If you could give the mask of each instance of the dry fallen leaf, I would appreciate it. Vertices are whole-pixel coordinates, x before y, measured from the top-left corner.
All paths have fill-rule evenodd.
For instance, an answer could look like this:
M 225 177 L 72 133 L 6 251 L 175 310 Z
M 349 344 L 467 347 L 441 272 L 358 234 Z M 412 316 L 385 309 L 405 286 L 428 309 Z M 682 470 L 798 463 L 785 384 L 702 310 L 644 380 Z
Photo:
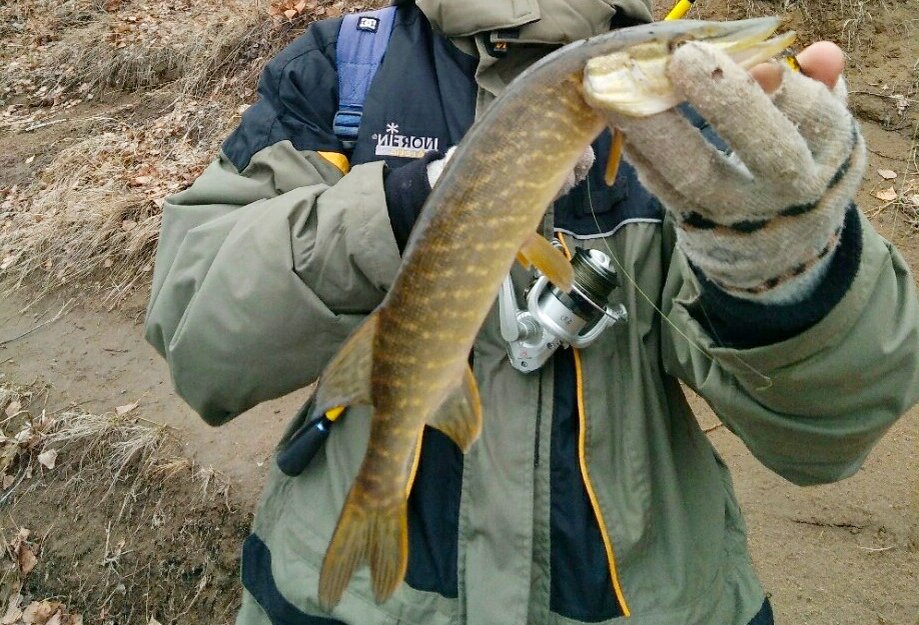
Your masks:
M 27 545 L 23 543 L 20 543 L 17 556 L 20 573 L 23 577 L 28 575 L 35 567 L 37 565 L 38 559 Z
M 886 202 L 891 202 L 897 199 L 897 194 L 893 187 L 891 187 L 886 189 L 878 191 L 874 194 L 876 198 Z
M 22 407 L 21 402 L 17 401 L 11 401 L 7 406 L 5 410 L 6 417 L 11 417 L 17 414 L 21 411 Z
M 83 618 L 81 614 L 72 615 L 69 616 L 69 618 L 67 625 L 83 625 Z
M 15 593 L 10 597 L 5 615 L 0 620 L 0 624 L 5 625 L 12 625 L 18 622 L 23 615 L 23 611 L 19 606 L 22 600 L 22 595 Z
M 56 611 L 59 604 L 55 604 L 47 601 L 35 601 L 25 608 L 22 621 L 28 625 L 46 625 Z
M 9 489 L 14 484 L 16 480 L 15 476 L 4 473 L 2 481 L 2 489 L 5 491 Z
M 880 176 L 886 180 L 891 180 L 897 178 L 897 174 L 895 171 L 887 169 L 878 169 L 877 172 Z
M 151 617 L 148 624 L 146 625 L 161 625 L 161 624 L 155 617 Z
M 45 625 L 62 625 L 63 621 L 63 614 L 62 610 L 58 609 L 49 620 L 46 621 Z
M 38 462 L 48 470 L 52 470 L 55 468 L 56 460 L 58 456 L 58 451 L 54 449 L 50 449 L 38 455 Z
M 116 412 L 118 416 L 122 416 L 134 410 L 138 405 L 138 401 L 133 403 L 117 407 Z

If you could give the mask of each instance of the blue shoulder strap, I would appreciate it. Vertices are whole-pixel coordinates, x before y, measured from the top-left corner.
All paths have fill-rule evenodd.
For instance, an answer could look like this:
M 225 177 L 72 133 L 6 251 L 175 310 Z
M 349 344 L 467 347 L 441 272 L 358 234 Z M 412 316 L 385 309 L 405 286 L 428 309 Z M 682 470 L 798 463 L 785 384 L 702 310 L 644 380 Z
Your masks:
M 373 79 L 383 60 L 393 28 L 396 12 L 396 6 L 389 6 L 379 10 L 346 15 L 341 25 L 336 50 L 339 85 L 339 109 L 334 118 L 333 131 L 346 149 L 353 149 L 359 130 L 365 100 Z

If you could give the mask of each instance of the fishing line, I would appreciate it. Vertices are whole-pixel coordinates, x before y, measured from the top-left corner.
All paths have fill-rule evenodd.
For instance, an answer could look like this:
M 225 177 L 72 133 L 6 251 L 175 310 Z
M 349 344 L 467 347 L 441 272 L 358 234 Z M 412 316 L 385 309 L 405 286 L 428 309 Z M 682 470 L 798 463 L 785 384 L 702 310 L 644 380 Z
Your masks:
M 617 266 L 618 270 L 622 273 L 640 296 L 692 347 L 715 363 L 720 361 L 701 344 L 689 336 L 673 321 L 663 311 L 640 286 L 634 277 L 623 264 L 605 236 L 595 210 L 592 197 L 590 176 L 586 179 L 587 185 L 587 192 L 589 208 L 597 229 L 597 233 Z M 738 355 L 734 355 L 735 359 L 750 372 L 759 377 L 766 385 L 754 389 L 758 391 L 765 391 L 773 386 L 773 381 L 770 377 L 748 363 Z M 708 315 L 701 300 L 699 304 L 708 320 Z M 715 339 L 720 341 L 716 334 Z

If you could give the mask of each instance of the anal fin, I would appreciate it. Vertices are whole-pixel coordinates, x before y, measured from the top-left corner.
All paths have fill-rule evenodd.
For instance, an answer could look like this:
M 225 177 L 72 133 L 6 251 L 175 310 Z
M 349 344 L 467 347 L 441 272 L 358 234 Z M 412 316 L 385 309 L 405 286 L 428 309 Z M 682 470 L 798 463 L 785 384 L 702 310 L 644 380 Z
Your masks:
M 441 431 L 454 441 L 465 453 L 480 435 L 482 426 L 482 418 L 481 405 L 477 384 L 471 370 L 467 365 L 463 378 L 457 387 L 449 394 L 428 425 Z
M 373 346 L 377 325 L 378 314 L 374 312 L 351 334 L 324 370 L 320 378 L 316 393 L 313 416 L 317 416 L 331 409 L 355 405 L 372 405 L 371 388 L 371 373 L 373 358 Z
M 570 263 L 563 253 L 535 231 L 521 248 L 517 256 L 518 261 L 526 267 L 533 265 L 543 273 L 556 286 L 567 292 L 573 288 L 573 270 Z

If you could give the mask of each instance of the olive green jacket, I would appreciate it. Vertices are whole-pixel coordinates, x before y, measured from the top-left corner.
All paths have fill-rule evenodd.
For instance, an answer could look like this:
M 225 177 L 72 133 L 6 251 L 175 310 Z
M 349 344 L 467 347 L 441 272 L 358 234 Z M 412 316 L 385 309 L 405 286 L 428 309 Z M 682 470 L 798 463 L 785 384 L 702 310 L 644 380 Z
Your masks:
M 833 482 L 854 474 L 889 425 L 919 399 L 919 313 L 914 282 L 901 256 L 862 219 L 861 265 L 844 299 L 814 327 L 782 343 L 744 350 L 719 347 L 690 313 L 699 302 L 699 283 L 676 246 L 673 223 L 629 222 L 607 237 L 567 242 L 615 253 L 629 277 L 610 299 L 627 308 L 630 320 L 607 331 L 596 344 L 578 353 L 581 471 L 600 525 L 616 596 L 634 625 L 746 625 L 765 599 L 748 555 L 744 525 L 726 468 L 691 414 L 679 381 L 697 391 L 761 462 L 797 485 Z M 310 384 L 346 337 L 383 298 L 401 262 L 386 208 L 383 163 L 360 164 L 345 174 L 339 156 L 298 149 L 283 140 L 258 152 L 241 172 L 222 154 L 190 189 L 166 201 L 145 336 L 168 361 L 176 389 L 210 424 L 220 424 L 257 404 Z M 474 366 L 486 420 L 481 438 L 465 457 L 459 527 L 459 597 L 449 598 L 404 586 L 383 606 L 374 605 L 366 571 L 358 572 L 332 618 L 347 624 L 568 625 L 576 622 L 553 614 L 549 605 L 549 462 L 550 428 L 540 426 L 540 415 L 552 415 L 552 364 L 527 376 L 510 367 L 494 310 L 475 341 Z M 272 551 L 271 574 L 281 596 L 300 613 L 321 615 L 316 600 L 318 570 L 346 494 L 362 458 L 369 431 L 367 412 L 356 408 L 342 421 L 306 472 L 293 478 L 273 469 L 252 531 Z M 248 593 L 237 622 L 246 625 L 272 622 Z M 430 17 L 449 2 L 419 2 Z M 519 290 L 528 281 L 521 269 L 514 270 Z

